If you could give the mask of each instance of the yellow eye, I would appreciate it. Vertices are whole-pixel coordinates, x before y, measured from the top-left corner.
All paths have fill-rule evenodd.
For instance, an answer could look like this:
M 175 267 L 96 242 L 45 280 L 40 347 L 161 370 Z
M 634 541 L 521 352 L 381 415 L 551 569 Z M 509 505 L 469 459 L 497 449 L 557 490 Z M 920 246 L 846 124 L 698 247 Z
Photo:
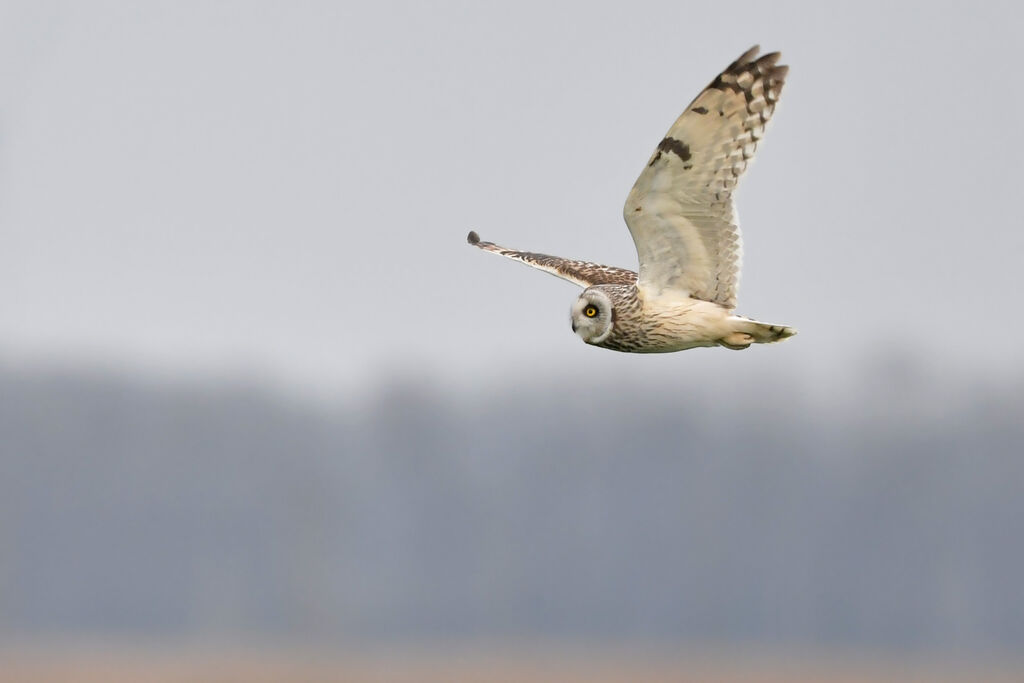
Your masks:
M 592 318 L 596 316 L 598 312 L 597 308 L 593 306 L 589 306 L 585 308 L 584 313 L 588 318 Z

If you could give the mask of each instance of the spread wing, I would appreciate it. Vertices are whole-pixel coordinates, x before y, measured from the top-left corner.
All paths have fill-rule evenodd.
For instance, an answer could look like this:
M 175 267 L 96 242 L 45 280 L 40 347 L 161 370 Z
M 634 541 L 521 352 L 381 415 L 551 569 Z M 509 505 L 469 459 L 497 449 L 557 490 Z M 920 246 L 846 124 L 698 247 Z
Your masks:
M 755 45 L 724 70 L 686 109 L 661 141 L 628 196 L 623 213 L 635 243 L 639 259 L 639 288 L 656 295 L 668 289 L 730 308 L 735 307 L 741 256 L 741 239 L 731 195 L 752 157 L 778 101 L 788 67 L 776 65 L 780 53 L 773 53 L 757 58 L 759 48 Z
M 622 284 L 631 285 L 636 283 L 638 277 L 635 272 L 620 268 L 561 258 L 544 254 L 511 250 L 486 241 L 481 241 L 477 233 L 471 231 L 468 236 L 469 243 L 483 250 L 510 258 L 547 272 L 585 288 L 600 284 Z

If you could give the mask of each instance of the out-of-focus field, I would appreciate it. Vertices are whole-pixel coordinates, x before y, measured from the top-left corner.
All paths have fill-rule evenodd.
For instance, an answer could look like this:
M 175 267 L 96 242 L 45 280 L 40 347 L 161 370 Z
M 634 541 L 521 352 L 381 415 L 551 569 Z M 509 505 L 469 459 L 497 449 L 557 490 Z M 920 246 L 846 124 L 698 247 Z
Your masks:
M 958 683 L 962 682 L 1015 683 L 1024 680 L 1024 666 L 945 665 L 938 663 L 832 658 L 797 659 L 778 657 L 750 658 L 740 662 L 716 661 L 702 657 L 636 656 L 593 657 L 552 655 L 455 655 L 423 654 L 390 656 L 379 653 L 373 656 L 288 653 L 265 654 L 257 653 L 216 654 L 92 651 L 53 653 L 0 652 L 0 683 L 47 681 L 83 683 L 172 682 L 256 683 L 285 681 L 365 683 L 452 683 L 554 681 L 561 683 L 662 682 L 693 683 L 837 683 L 884 682 Z

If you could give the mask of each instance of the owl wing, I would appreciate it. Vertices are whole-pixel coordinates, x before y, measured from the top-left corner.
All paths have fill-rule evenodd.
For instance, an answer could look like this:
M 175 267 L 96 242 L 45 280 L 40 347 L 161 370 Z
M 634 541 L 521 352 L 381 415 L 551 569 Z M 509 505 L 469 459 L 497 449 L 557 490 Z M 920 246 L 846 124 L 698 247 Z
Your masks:
M 773 53 L 757 58 L 759 49 L 756 45 L 738 58 L 698 95 L 671 127 L 635 183 L 625 203 L 624 216 L 635 243 L 639 260 L 639 288 L 654 295 L 669 290 L 731 308 L 735 307 L 741 257 L 741 237 L 731 195 L 752 157 L 778 100 L 789 67 L 776 65 L 780 53 Z
M 561 258 L 544 254 L 511 250 L 486 241 L 481 241 L 477 233 L 471 231 L 468 236 L 468 242 L 478 248 L 516 260 L 576 284 L 584 288 L 600 284 L 622 284 L 631 285 L 636 283 L 638 277 L 635 272 L 620 268 Z

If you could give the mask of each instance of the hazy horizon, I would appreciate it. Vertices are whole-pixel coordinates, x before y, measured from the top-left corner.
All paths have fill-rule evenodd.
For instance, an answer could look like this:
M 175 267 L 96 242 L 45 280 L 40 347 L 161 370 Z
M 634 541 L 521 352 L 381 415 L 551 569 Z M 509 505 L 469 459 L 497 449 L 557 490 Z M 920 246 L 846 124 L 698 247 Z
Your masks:
M 99 375 L 0 370 L 0 635 L 89 642 L 320 643 L 337 646 L 542 641 L 557 649 L 576 643 L 616 642 L 665 647 L 716 643 L 750 649 L 879 651 L 905 655 L 1009 656 L 1024 646 L 1024 604 L 1019 590 L 1024 548 L 1019 541 L 1024 398 L 1016 380 L 992 386 L 949 385 L 931 375 L 898 374 L 883 366 L 862 368 L 863 383 L 832 405 L 787 384 L 785 375 L 764 374 L 726 388 L 592 379 L 496 382 L 474 396 L 407 377 L 356 403 L 303 405 L 261 388 L 209 382 L 163 384 Z

